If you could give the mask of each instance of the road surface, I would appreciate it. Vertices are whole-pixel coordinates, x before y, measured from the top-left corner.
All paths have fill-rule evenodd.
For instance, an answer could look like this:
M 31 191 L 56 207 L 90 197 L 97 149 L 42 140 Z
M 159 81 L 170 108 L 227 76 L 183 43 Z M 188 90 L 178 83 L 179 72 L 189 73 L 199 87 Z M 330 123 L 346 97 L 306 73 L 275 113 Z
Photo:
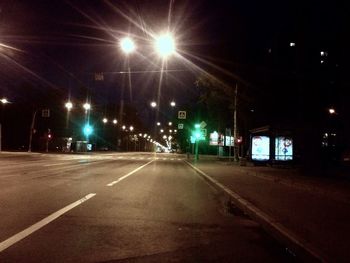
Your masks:
M 1 153 L 0 161 L 0 262 L 292 262 L 296 260 L 281 246 L 262 230 L 259 225 L 232 207 L 227 207 L 222 195 L 198 175 L 184 160 L 184 156 L 171 154 L 145 154 L 147 153 L 75 155 L 11 153 Z

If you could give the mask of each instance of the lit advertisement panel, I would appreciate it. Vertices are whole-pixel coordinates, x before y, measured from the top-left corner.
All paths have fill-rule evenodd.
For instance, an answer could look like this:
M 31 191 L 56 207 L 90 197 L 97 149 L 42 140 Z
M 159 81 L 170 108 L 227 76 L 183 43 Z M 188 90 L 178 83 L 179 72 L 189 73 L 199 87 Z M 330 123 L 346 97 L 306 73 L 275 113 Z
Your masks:
M 276 137 L 275 142 L 275 159 L 278 160 L 285 161 L 289 160 L 293 160 L 293 143 L 292 138 L 288 137 Z
M 225 136 L 225 146 L 234 146 L 234 137 L 230 136 Z
M 252 160 L 262 161 L 269 160 L 270 156 L 270 138 L 267 136 L 254 136 L 252 139 Z
M 218 145 L 219 138 L 219 134 L 215 131 L 212 133 L 210 133 L 209 145 L 216 146 Z

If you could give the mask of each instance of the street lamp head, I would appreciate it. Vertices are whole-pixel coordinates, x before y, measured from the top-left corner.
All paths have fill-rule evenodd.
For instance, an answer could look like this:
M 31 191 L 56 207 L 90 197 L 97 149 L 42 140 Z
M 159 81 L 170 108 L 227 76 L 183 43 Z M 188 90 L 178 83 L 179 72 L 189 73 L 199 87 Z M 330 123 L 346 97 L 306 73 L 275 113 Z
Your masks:
M 176 105 L 175 101 L 171 101 L 170 103 L 171 107 L 175 107 Z
M 329 108 L 328 110 L 330 114 L 335 114 L 336 112 L 334 108 Z
M 69 112 L 71 109 L 72 109 L 73 105 L 69 100 L 65 105 L 65 106 Z
M 102 122 L 103 120 L 103 124 L 104 122 L 105 124 L 109 121 L 108 120 L 107 118 L 103 118 Z
M 131 130 L 129 131 L 131 131 L 135 130 L 134 129 L 133 125 L 132 127 L 131 125 L 129 129 Z
M 160 126 L 162 124 L 159 122 L 157 122 L 157 126 Z
M 157 103 L 153 101 L 150 103 L 150 105 L 153 109 L 154 108 L 157 106 Z
M 155 47 L 158 53 L 164 58 L 166 58 L 175 52 L 176 48 L 175 46 L 175 42 L 172 36 L 168 33 L 155 38 Z
M 113 124 L 117 124 L 117 119 L 114 119 L 113 122 Z
M 172 126 L 172 122 L 169 122 L 168 125 L 171 126 Z
M 83 106 L 83 108 L 87 111 L 91 109 L 91 104 L 89 103 L 85 103 Z
M 136 48 L 134 43 L 132 39 L 128 37 L 123 38 L 120 42 L 120 46 L 123 52 L 127 54 L 129 54 L 133 52 Z
M 6 98 L 2 98 L 0 101 L 1 103 L 6 104 L 10 102 L 6 99 Z
M 123 124 L 122 129 L 125 130 L 126 128 L 125 124 L 124 126 Z

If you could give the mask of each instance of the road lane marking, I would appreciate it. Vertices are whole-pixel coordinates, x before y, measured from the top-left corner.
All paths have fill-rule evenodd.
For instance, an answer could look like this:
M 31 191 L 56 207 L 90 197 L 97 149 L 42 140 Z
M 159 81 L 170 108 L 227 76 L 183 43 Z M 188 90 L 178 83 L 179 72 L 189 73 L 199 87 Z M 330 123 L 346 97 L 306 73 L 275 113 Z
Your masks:
M 110 183 L 106 185 L 108 186 L 112 186 L 116 184 L 125 179 L 131 175 L 135 173 L 143 168 L 154 161 L 155 160 L 152 160 L 147 163 L 139 167 L 125 175 L 121 177 L 115 181 L 114 181 Z
M 11 237 L 0 243 L 0 252 L 4 251 L 4 250 L 25 238 L 41 228 L 48 224 L 69 211 L 77 206 L 81 205 L 83 203 L 96 195 L 96 193 L 90 193 L 81 199 L 75 202 L 70 204 L 36 223 L 24 230 Z

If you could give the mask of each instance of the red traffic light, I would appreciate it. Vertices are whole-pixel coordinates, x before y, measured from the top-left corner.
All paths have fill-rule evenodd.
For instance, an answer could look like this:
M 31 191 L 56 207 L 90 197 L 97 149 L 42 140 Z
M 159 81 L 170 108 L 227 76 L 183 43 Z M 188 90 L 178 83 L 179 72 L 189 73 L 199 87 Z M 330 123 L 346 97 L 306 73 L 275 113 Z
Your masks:
M 242 137 L 238 137 L 236 140 L 237 145 L 238 144 L 242 143 Z

